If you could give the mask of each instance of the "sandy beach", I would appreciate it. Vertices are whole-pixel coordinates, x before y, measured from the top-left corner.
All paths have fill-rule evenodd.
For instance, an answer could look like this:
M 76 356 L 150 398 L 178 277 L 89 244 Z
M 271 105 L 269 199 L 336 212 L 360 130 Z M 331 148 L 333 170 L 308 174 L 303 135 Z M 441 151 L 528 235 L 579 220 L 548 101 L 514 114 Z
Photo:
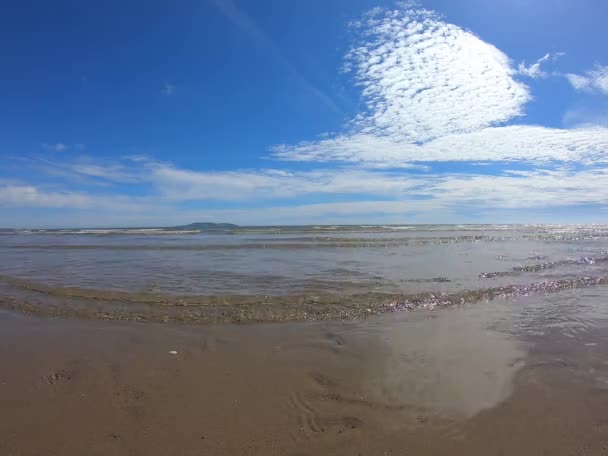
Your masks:
M 608 350 L 608 330 L 595 324 L 573 338 L 555 330 L 516 338 L 501 330 L 500 325 L 540 305 L 532 301 L 528 303 L 499 302 L 430 312 L 424 311 L 377 317 L 363 321 L 200 326 L 42 318 L 6 312 L 0 313 L 0 453 L 4 455 L 275 455 L 353 454 L 370 455 L 541 455 L 603 455 L 608 449 L 608 366 L 604 357 Z M 560 302 L 574 299 L 559 294 Z

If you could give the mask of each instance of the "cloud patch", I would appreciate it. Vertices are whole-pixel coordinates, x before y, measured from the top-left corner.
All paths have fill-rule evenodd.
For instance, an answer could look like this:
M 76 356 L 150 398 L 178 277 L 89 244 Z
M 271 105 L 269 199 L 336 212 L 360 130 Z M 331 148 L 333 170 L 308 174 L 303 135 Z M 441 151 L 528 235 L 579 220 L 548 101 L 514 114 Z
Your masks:
M 592 93 L 598 93 L 608 95 L 608 65 L 606 66 L 596 65 L 593 69 L 589 70 L 582 74 L 578 74 L 570 73 L 565 75 L 565 76 L 572 86 L 577 90 Z
M 124 212 L 137 212 L 149 210 L 153 210 L 155 206 L 150 201 L 122 195 L 97 195 L 82 191 L 45 189 L 38 186 L 27 184 L 14 184 L 10 185 L 0 185 L 0 206 L 46 208 L 102 211 L 112 214 Z
M 368 170 L 354 167 L 300 171 L 276 169 L 222 171 L 198 171 L 176 167 L 170 163 L 147 160 L 128 165 L 128 161 L 104 164 L 91 162 L 84 168 L 80 162 L 61 167 L 78 175 L 100 175 L 106 179 L 152 189 L 145 197 L 124 197 L 120 187 L 115 200 L 141 203 L 147 198 L 159 203 L 171 205 L 182 202 L 233 201 L 247 203 L 271 203 L 310 195 L 352 196 L 363 199 L 371 198 L 411 201 L 423 199 L 436 208 L 469 204 L 481 207 L 537 207 L 559 204 L 608 204 L 608 167 L 576 167 L 552 164 L 543 168 L 523 170 L 506 166 L 502 171 L 490 175 L 479 170 L 448 174 L 435 172 L 410 173 L 399 170 Z M 36 186 L 12 181 L 0 182 L 0 203 L 47 206 L 96 207 L 95 195 L 75 189 L 43 190 Z M 112 200 L 112 193 L 100 194 L 101 201 Z
M 376 9 L 352 26 L 359 32 L 359 42 L 346 56 L 347 67 L 352 68 L 367 105 L 367 111 L 356 118 L 353 123 L 360 132 L 388 137 L 400 142 L 421 143 L 451 134 L 467 133 L 505 122 L 523 114 L 523 107 L 531 98 L 528 88 L 514 78 L 516 73 L 506 55 L 495 47 L 485 42 L 472 33 L 454 25 L 443 22 L 436 13 L 428 10 L 380 10 Z
M 549 73 L 541 69 L 544 63 L 551 61 L 555 61 L 565 54 L 561 52 L 556 53 L 548 53 L 539 59 L 534 63 L 528 66 L 525 64 L 525 60 L 518 65 L 518 74 L 534 79 L 545 78 L 549 76 Z
M 345 67 L 353 73 L 367 108 L 353 119 L 343 133 L 323 135 L 321 139 L 290 144 L 281 144 L 270 147 L 271 155 L 280 160 L 311 162 L 347 162 L 376 167 L 406 166 L 418 162 L 465 161 L 518 161 L 530 163 L 557 161 L 592 163 L 605 163 L 608 155 L 608 129 L 586 125 L 572 131 L 521 123 L 525 106 L 532 98 L 529 87 L 516 77 L 523 75 L 537 79 L 546 75 L 541 66 L 560 57 L 563 53 L 547 54 L 529 67 L 522 63 L 517 69 L 506 54 L 469 31 L 445 22 L 436 12 L 406 6 L 395 9 L 376 8 L 352 25 L 358 37 L 355 46 L 346 54 Z M 603 87 L 603 70 L 597 69 L 576 83 L 583 86 Z
M 357 163 L 367 167 L 397 167 L 406 166 L 414 162 L 487 161 L 541 163 L 556 161 L 590 163 L 608 163 L 608 128 L 588 126 L 569 130 L 523 125 L 512 125 L 503 127 L 492 127 L 472 132 L 448 135 L 420 144 L 404 142 L 388 136 L 359 133 L 348 135 L 342 135 L 316 141 L 303 142 L 293 145 L 279 145 L 272 148 L 272 153 L 275 158 L 286 161 L 319 162 L 346 162 Z
M 161 94 L 165 96 L 170 96 L 175 94 L 177 87 L 173 84 L 169 83 L 165 83 L 162 88 L 161 90 Z

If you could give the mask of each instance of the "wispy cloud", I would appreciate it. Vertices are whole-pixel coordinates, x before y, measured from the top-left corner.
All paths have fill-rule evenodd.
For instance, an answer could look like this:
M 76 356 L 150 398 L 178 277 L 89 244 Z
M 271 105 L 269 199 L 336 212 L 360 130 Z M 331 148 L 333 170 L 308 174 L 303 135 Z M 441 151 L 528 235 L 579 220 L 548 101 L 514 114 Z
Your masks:
M 148 179 L 154 185 L 159 195 L 174 200 L 200 200 L 271 201 L 316 194 L 343 195 L 404 195 L 415 188 L 421 182 L 398 173 L 377 172 L 354 169 L 332 170 L 318 170 L 302 172 L 291 172 L 277 169 L 211 172 L 203 172 L 179 169 L 165 164 L 151 164 Z
M 169 83 L 165 83 L 163 86 L 163 88 L 161 90 L 161 94 L 165 96 L 170 96 L 176 93 L 176 86 L 173 84 Z
M 5 185 L 0 187 L 0 204 L 5 205 L 30 206 L 41 207 L 66 207 L 64 206 L 86 208 L 92 203 L 91 198 L 85 195 L 57 192 L 44 192 L 32 185 Z
M 141 170 L 129 165 L 128 161 L 114 161 L 110 163 L 106 162 L 97 161 L 85 156 L 80 156 L 72 159 L 62 160 L 56 158 L 50 159 L 46 157 L 36 156 L 21 157 L 21 161 L 31 168 L 39 171 L 51 176 L 57 176 L 70 181 L 93 184 L 114 183 L 133 183 L 141 181 Z
M 296 81 L 325 106 L 331 110 L 342 115 L 344 114 L 342 109 L 333 98 L 303 75 L 301 71 L 287 58 L 281 50 L 271 38 L 250 16 L 247 12 L 237 6 L 233 0 L 213 0 L 219 12 L 228 20 L 245 33 L 258 45 L 269 49 L 288 71 Z
M 42 146 L 45 150 L 60 152 L 67 150 L 69 146 L 64 143 L 60 142 L 56 143 L 50 143 L 52 144 L 47 143 L 43 143 Z
M 577 90 L 608 95 L 608 65 L 606 66 L 597 65 L 592 69 L 587 71 L 583 74 L 578 74 L 570 73 L 565 75 L 565 76 L 572 86 Z
M 534 63 L 528 66 L 526 65 L 525 61 L 521 62 L 518 66 L 518 70 L 519 74 L 532 78 L 532 79 L 545 78 L 549 76 L 549 73 L 543 70 L 542 69 L 542 65 L 550 61 L 555 61 L 565 54 L 561 52 L 556 53 L 548 53 Z
M 607 127 L 608 127 L 608 103 L 602 108 L 577 107 L 568 110 L 564 115 L 562 119 L 563 123 L 566 127 L 573 128 Z
M 153 210 L 155 206 L 152 202 L 132 197 L 121 195 L 96 195 L 82 191 L 58 190 L 43 188 L 34 185 L 22 184 L 0 185 L 0 206 L 30 207 L 41 208 L 72 209 L 92 211 L 102 211 L 114 214 L 127 211 L 138 211 Z
M 588 126 L 573 130 L 555 129 L 538 126 L 513 125 L 502 127 L 492 127 L 472 132 L 446 135 L 421 144 L 406 142 L 389 136 L 361 133 L 341 135 L 322 140 L 303 142 L 293 145 L 279 145 L 272 148 L 273 157 L 282 160 L 313 162 L 352 162 L 367 166 L 381 164 L 394 167 L 415 162 L 484 161 L 520 161 L 532 163 L 547 162 L 556 160 L 573 162 L 594 163 L 608 162 L 608 129 Z
M 219 11 L 230 21 L 236 26 L 241 29 L 258 43 L 265 46 L 274 47 L 274 43 L 272 41 L 267 35 L 247 13 L 236 5 L 233 0 L 214 0 L 214 2 Z
M 497 173 L 465 172 L 450 174 L 431 172 L 413 174 L 401 171 L 367 170 L 358 168 L 320 169 L 296 172 L 278 169 L 223 171 L 198 171 L 181 168 L 169 163 L 146 160 L 145 162 L 89 163 L 85 166 L 80 163 L 65 163 L 61 168 L 122 183 L 145 186 L 154 189 L 147 194 L 161 205 L 182 202 L 237 201 L 251 203 L 270 203 L 308 195 L 350 195 L 364 199 L 371 196 L 404 201 L 424 200 L 435 208 L 469 204 L 484 208 L 501 207 L 536 207 L 554 205 L 608 203 L 608 186 L 603 185 L 608 178 L 608 167 L 571 167 L 554 165 L 539 169 L 515 170 L 508 167 Z M 0 183 L 0 187 L 4 192 L 0 202 L 45 205 L 71 205 L 75 207 L 95 206 L 95 195 L 69 188 L 44 192 L 32 184 L 11 182 Z M 105 199 L 110 196 L 105 192 L 101 197 Z M 142 201 L 139 196 L 132 201 Z M 117 195 L 122 198 L 119 188 Z M 487 189 L 480 193 L 479 188 Z

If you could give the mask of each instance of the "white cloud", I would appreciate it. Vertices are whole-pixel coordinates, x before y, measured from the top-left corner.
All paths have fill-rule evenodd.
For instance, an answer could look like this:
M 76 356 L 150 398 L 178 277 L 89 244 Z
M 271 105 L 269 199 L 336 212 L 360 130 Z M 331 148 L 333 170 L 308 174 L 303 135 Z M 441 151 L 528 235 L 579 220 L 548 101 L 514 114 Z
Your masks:
M 234 200 L 239 201 L 284 199 L 313 194 L 403 195 L 421 183 L 402 174 L 351 169 L 335 170 L 318 170 L 302 172 L 291 172 L 280 170 L 231 171 L 211 172 L 203 172 L 179 169 L 166 164 L 154 163 L 147 166 L 150 174 L 146 177 L 154 186 L 158 194 L 168 199 L 180 201 L 189 200 Z
M 542 70 L 542 65 L 549 61 L 554 61 L 565 54 L 561 52 L 557 53 L 546 53 L 543 57 L 539 59 L 533 64 L 526 66 L 525 61 L 521 62 L 518 66 L 518 73 L 524 76 L 530 77 L 531 79 L 545 78 L 549 76 L 547 72 Z
M 91 177 L 103 179 L 115 182 L 134 182 L 138 181 L 138 177 L 130 171 L 119 165 L 107 166 L 101 166 L 96 164 L 84 163 L 76 163 L 71 166 L 71 170 L 79 174 Z
M 584 107 L 572 108 L 565 113 L 562 119 L 564 125 L 569 128 L 577 128 L 604 127 L 608 127 L 608 104 L 601 109 Z
M 573 171 L 566 168 L 554 170 L 519 171 L 497 176 L 491 175 L 447 176 L 429 185 L 427 191 L 433 194 L 444 204 L 468 204 L 481 208 L 542 208 L 586 204 L 608 204 L 608 188 L 605 184 L 608 180 L 608 169 L 592 169 L 581 171 Z
M 165 83 L 162 89 L 161 88 L 161 93 L 166 96 L 170 96 L 174 94 L 176 90 L 176 86 L 170 83 Z
M 8 185 L 0 188 L 0 204 L 7 205 L 46 207 L 70 207 L 83 208 L 90 207 L 91 199 L 89 196 L 75 193 L 59 192 L 42 192 L 34 186 L 28 185 Z
M 384 10 L 376 9 L 354 26 L 360 31 L 361 41 L 347 56 L 347 62 L 354 70 L 357 82 L 363 89 L 363 95 L 367 102 L 368 112 L 354 120 L 355 126 L 363 133 L 388 136 L 395 140 L 413 143 L 427 141 L 450 134 L 470 132 L 507 121 L 523 114 L 523 105 L 531 99 L 526 86 L 513 78 L 516 73 L 507 56 L 495 47 L 483 41 L 472 33 L 454 25 L 443 22 L 436 13 L 426 10 Z
M 72 161 L 52 159 L 34 156 L 36 157 L 23 157 L 22 160 L 29 164 L 33 168 L 41 171 L 49 175 L 60 177 L 75 181 L 86 182 L 94 184 L 113 183 L 134 183 L 139 182 L 142 178 L 142 173 L 137 167 L 131 166 L 126 162 L 113 162 L 109 163 L 97 162 L 86 156 L 82 156 Z
M 360 133 L 349 135 L 342 135 L 318 141 L 304 142 L 294 145 L 279 145 L 272 149 L 273 155 L 280 160 L 328 162 L 336 161 L 362 163 L 366 166 L 374 163 L 394 166 L 419 161 L 435 162 L 444 161 L 513 161 L 546 162 L 556 160 L 588 163 L 597 162 L 608 162 L 608 128 L 592 127 L 568 130 L 547 128 L 538 126 L 513 125 L 504 127 L 490 127 L 475 132 L 447 135 L 422 144 L 416 144 L 398 141 L 390 137 Z
M 591 80 L 587 77 L 575 74 L 566 74 L 565 76 L 572 86 L 577 90 L 584 90 L 589 89 L 591 84 Z
M 95 195 L 80 191 L 54 189 L 43 191 L 37 187 L 12 181 L 0 182 L 0 202 L 56 207 L 65 206 L 81 208 L 94 207 L 100 203 L 110 206 L 112 201 L 146 204 L 152 200 L 168 206 L 187 201 L 205 202 L 218 200 L 251 203 L 279 201 L 306 195 L 350 195 L 360 198 L 373 197 L 409 201 L 425 200 L 425 204 L 444 206 L 469 203 L 481 207 L 524 207 L 560 204 L 608 204 L 608 168 L 588 167 L 578 171 L 566 166 L 529 170 L 511 170 L 507 168 L 497 175 L 474 172 L 447 174 L 429 172 L 414 174 L 402 171 L 368 170 L 356 168 L 324 169 L 292 172 L 279 169 L 227 171 L 197 171 L 178 168 L 170 164 L 150 161 L 136 163 L 132 168 L 124 168 L 124 164 L 90 165 L 96 174 L 111 175 L 116 167 L 122 169 L 132 178 L 133 183 L 154 190 L 145 197 L 129 197 L 120 192 L 113 196 L 107 193 Z M 78 168 L 66 164 L 65 169 Z
M 543 162 L 554 161 L 606 162 L 608 155 L 608 129 L 598 126 L 567 130 L 530 125 L 503 125 L 524 114 L 524 106 L 531 98 L 528 87 L 516 79 L 518 72 L 504 53 L 468 31 L 444 21 L 433 11 L 403 7 L 395 10 L 377 8 L 353 25 L 359 33 L 360 43 L 346 55 L 346 68 L 353 71 L 368 108 L 353 120 L 345 132 L 326 135 L 318 140 L 276 145 L 270 149 L 272 156 L 280 160 L 323 162 L 341 161 L 376 167 L 405 166 L 414 162 L 465 161 L 506 161 Z M 563 53 L 547 54 L 531 66 L 519 65 L 519 73 L 533 77 L 542 77 L 542 63 L 559 58 Z
M 54 207 L 84 209 L 91 208 L 97 199 L 84 193 L 72 192 L 43 191 L 32 185 L 8 185 L 0 187 L 0 205 L 7 205 L 43 207 Z
M 294 172 L 277 169 L 219 171 L 199 171 L 179 168 L 169 163 L 158 162 L 144 156 L 137 156 L 135 162 L 132 156 L 117 162 L 102 162 L 82 157 L 75 161 L 53 161 L 39 158 L 31 160 L 36 169 L 54 177 L 58 176 L 73 182 L 90 184 L 106 183 L 113 184 L 146 185 L 148 191 L 152 190 L 157 198 L 174 202 L 196 200 L 203 201 L 210 200 L 241 201 L 283 199 L 312 194 L 402 194 L 419 182 L 411 180 L 402 173 L 366 170 L 354 168 L 334 169 L 322 169 Z
M 608 66 L 595 65 L 594 69 L 586 71 L 583 75 L 570 73 L 565 75 L 565 76 L 573 87 L 577 90 L 589 92 L 597 92 L 608 95 Z
M 593 168 L 580 170 L 563 168 L 526 171 L 507 171 L 500 175 L 469 174 L 424 174 L 403 176 L 398 173 L 370 172 L 355 170 L 302 172 L 298 174 L 280 171 L 248 172 L 199 173 L 193 171 L 173 169 L 171 177 L 154 180 L 159 195 L 142 197 L 91 193 L 39 187 L 27 184 L 7 183 L 0 186 L 0 206 L 51 208 L 94 212 L 97 219 L 109 223 L 123 223 L 168 225 L 175 221 L 210 220 L 244 223 L 312 223 L 349 221 L 359 223 L 386 221 L 454 222 L 460 220 L 477 220 L 485 211 L 497 214 L 501 211 L 572 207 L 583 204 L 600 206 L 608 204 L 608 169 Z M 235 209 L 184 209 L 179 202 L 188 201 L 208 202 L 219 198 L 241 202 Z M 295 204 L 288 198 L 313 193 L 334 195 L 354 195 L 356 200 Z M 88 225 L 99 223 L 89 220 Z M 182 184 L 170 183 L 174 179 Z
M 150 210 L 154 207 L 150 204 L 143 205 L 135 198 L 119 195 L 93 195 L 85 192 L 46 190 L 33 185 L 0 185 L 0 206 L 32 207 L 43 208 L 78 209 L 96 211 L 100 210 L 116 212 Z

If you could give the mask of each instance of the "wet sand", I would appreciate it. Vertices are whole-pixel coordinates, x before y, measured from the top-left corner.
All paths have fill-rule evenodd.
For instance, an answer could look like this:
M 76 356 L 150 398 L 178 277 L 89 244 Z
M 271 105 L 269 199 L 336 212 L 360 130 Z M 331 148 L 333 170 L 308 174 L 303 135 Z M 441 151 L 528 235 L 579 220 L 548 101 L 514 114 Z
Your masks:
M 520 302 L 497 302 L 447 309 L 385 315 L 362 321 L 348 321 L 206 326 L 42 318 L 0 311 L 0 455 L 307 455 L 326 454 L 349 455 L 606 455 L 608 449 L 608 331 L 599 317 L 578 330 L 582 321 L 570 307 L 544 315 L 556 303 L 579 302 L 580 290 L 573 290 L 571 296 L 553 295 L 551 305 Z M 538 330 L 512 333 L 503 329 L 529 324 Z M 605 299 L 605 293 L 591 299 Z

